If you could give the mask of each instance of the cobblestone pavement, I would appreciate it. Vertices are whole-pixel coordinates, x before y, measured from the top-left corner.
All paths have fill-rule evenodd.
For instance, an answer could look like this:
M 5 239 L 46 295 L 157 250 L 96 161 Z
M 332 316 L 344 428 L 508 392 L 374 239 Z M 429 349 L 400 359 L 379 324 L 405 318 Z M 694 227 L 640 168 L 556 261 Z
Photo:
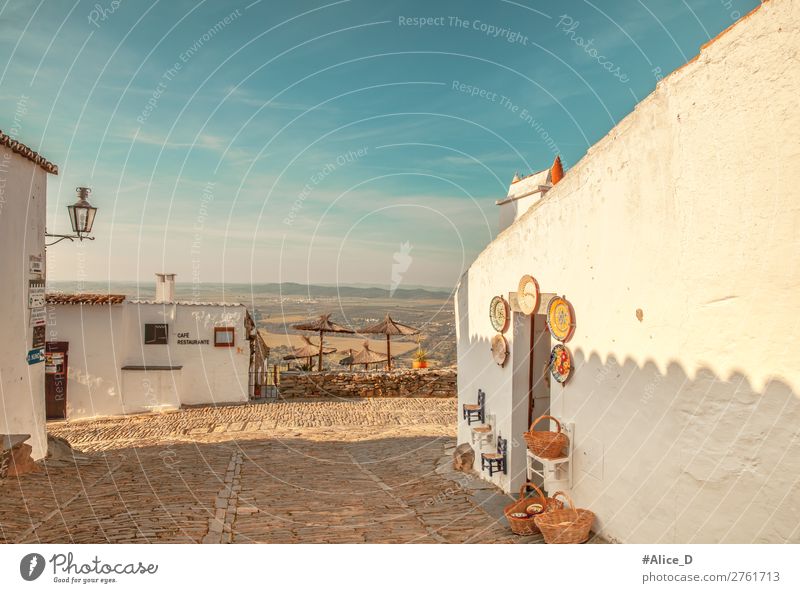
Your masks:
M 448 453 L 454 445 L 456 401 L 440 399 L 394 399 L 390 400 L 290 402 L 186 409 L 179 412 L 49 424 L 49 433 L 68 439 L 83 454 L 70 461 L 47 461 L 42 472 L 0 482 L 0 543 L 181 542 L 215 543 L 384 542 L 524 542 L 540 540 L 513 536 L 498 512 L 509 498 L 483 481 L 452 470 Z

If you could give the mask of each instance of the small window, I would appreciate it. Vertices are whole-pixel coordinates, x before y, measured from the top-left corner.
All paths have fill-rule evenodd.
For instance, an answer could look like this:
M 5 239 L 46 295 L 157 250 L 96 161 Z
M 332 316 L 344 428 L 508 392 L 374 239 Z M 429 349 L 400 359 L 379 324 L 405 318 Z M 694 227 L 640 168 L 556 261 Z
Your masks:
M 168 344 L 168 324 L 145 324 L 144 339 L 144 343 L 148 345 L 164 345 Z
M 235 344 L 235 331 L 233 327 L 216 327 L 214 333 L 214 345 L 217 347 L 233 347 Z

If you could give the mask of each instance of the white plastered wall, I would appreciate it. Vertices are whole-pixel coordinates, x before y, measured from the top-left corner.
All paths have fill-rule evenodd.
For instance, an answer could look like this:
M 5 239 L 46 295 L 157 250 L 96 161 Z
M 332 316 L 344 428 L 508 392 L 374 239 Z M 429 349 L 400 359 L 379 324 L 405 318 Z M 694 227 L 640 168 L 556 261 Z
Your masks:
M 118 305 L 50 305 L 48 319 L 48 339 L 69 342 L 69 361 L 67 395 L 67 419 L 72 419 L 174 408 L 184 404 L 234 403 L 248 401 L 249 344 L 244 325 L 246 310 L 243 306 L 161 304 L 140 304 L 127 301 Z M 169 327 L 168 345 L 144 345 L 143 329 L 146 323 L 167 323 Z M 214 347 L 214 326 L 230 326 L 235 328 L 235 346 L 228 348 Z M 182 367 L 171 371 L 122 370 L 127 366 Z M 209 344 L 178 344 L 178 334 L 189 334 L 189 340 L 208 340 Z
M 595 528 L 614 541 L 636 542 L 800 542 L 800 361 L 798 354 L 800 296 L 800 141 L 800 112 L 797 107 L 800 2 L 773 0 L 703 50 L 699 58 L 666 79 L 579 162 L 539 203 L 496 238 L 462 278 L 457 297 L 459 403 L 474 402 L 478 387 L 485 390 L 501 431 L 512 431 L 513 408 L 512 367 L 499 368 L 490 357 L 488 305 L 492 296 L 515 290 L 521 274 L 534 274 L 543 292 L 565 294 L 576 310 L 577 330 L 569 345 L 576 368 L 567 386 L 552 384 L 552 413 L 576 425 L 573 496 L 579 506 L 591 508 L 599 516 Z M 525 445 L 518 434 L 519 446 L 511 451 L 510 466 L 519 468 Z M 469 440 L 466 425 L 459 420 L 459 443 Z M 512 333 L 508 335 L 512 354 L 528 344 L 515 344 Z M 508 490 L 512 483 L 506 478 L 497 481 Z
M 0 146 L 0 309 L 3 313 L 0 317 L 0 434 L 30 434 L 31 438 L 27 441 L 33 448 L 32 455 L 35 460 L 44 457 L 47 451 L 44 400 L 44 362 L 28 365 L 27 356 L 32 344 L 32 331 L 28 306 L 28 280 L 34 277 L 29 273 L 29 256 L 45 257 L 44 235 L 45 231 L 47 174 L 42 168 L 4 146 Z

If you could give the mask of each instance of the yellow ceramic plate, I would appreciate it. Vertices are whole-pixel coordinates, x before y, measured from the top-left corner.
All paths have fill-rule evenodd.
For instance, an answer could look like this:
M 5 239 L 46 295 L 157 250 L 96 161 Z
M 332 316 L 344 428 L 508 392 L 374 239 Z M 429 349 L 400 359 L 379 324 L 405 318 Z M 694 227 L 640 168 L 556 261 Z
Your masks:
M 575 326 L 575 321 L 574 312 L 570 303 L 563 297 L 556 296 L 551 299 L 548 304 L 547 317 L 547 325 L 553 337 L 562 342 L 567 342 L 572 336 Z

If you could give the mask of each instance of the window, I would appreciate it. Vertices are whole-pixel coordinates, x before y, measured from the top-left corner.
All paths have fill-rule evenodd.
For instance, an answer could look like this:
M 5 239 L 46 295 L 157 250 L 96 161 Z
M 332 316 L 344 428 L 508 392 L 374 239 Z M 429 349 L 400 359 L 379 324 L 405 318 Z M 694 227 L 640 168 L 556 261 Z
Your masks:
M 214 333 L 214 345 L 217 347 L 233 347 L 235 340 L 235 331 L 233 327 L 216 327 Z
M 145 324 L 144 339 L 144 344 L 149 345 L 166 345 L 168 342 L 168 324 Z

